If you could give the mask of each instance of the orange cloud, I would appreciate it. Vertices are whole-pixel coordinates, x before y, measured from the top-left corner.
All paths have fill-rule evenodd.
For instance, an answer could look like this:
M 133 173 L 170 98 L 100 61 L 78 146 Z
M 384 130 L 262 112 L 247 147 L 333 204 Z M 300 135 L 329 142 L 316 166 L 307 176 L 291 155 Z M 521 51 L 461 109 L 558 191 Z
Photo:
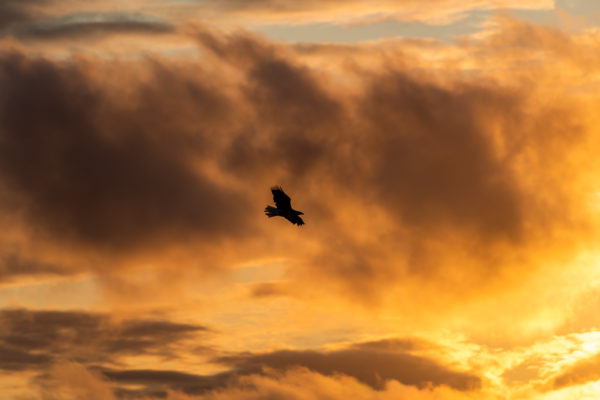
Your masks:
M 104 287 L 108 308 L 146 310 L 159 305 L 174 320 L 210 317 L 223 331 L 215 359 L 229 360 L 231 368 L 302 366 L 312 369 L 246 375 L 231 383 L 230 371 L 201 374 L 193 350 L 183 348 L 172 370 L 138 369 L 141 357 L 121 370 L 104 365 L 100 370 L 125 389 L 154 381 L 154 390 L 176 389 L 173 380 L 202 389 L 204 398 L 307 396 L 303 388 L 335 398 L 350 391 L 374 397 L 465 398 L 510 390 L 534 392 L 540 388 L 518 379 L 530 372 L 526 361 L 550 363 L 539 348 L 518 351 L 562 330 L 591 331 L 585 298 L 598 289 L 598 184 L 596 92 L 588 87 L 597 83 L 593 33 L 576 34 L 500 19 L 497 30 L 482 38 L 451 45 L 425 41 L 390 41 L 353 46 L 291 46 L 273 43 L 243 31 L 229 34 L 200 27 L 187 27 L 185 40 L 197 46 L 197 58 L 153 56 L 125 60 L 83 56 L 61 59 L 32 55 L 12 47 L 0 55 L 0 213 L 5 224 L 0 239 L 2 281 L 52 274 L 90 274 Z M 389 382 L 374 392 L 376 377 L 365 375 L 359 349 L 347 350 L 340 344 L 407 335 L 437 342 L 448 336 L 457 347 L 434 355 L 395 355 L 388 349 L 368 353 L 385 353 L 375 369 Z M 297 208 L 305 212 L 307 226 L 300 229 L 262 215 L 273 184 L 282 184 Z M 569 389 L 570 382 L 589 382 L 595 360 L 565 369 L 555 388 Z M 6 346 L 5 353 L 27 365 L 54 360 L 55 347 L 43 353 Z M 399 359 L 442 375 L 410 380 L 392 368 Z M 277 261 L 282 267 L 253 279 L 235 277 L 236 272 L 248 265 L 260 270 Z M 103 346 L 109 334 L 98 328 L 103 320 L 83 318 Z M 558 376 L 555 370 L 546 370 L 528 379 L 536 381 Z M 346 321 L 347 332 L 317 332 Z M 156 338 L 134 329 L 155 350 Z M 443 387 L 477 388 L 465 394 Z M 276 348 L 290 348 L 283 361 Z M 427 380 L 442 386 L 428 389 Z
M 252 18 L 253 23 L 285 23 L 289 24 L 323 22 L 344 23 L 361 23 L 387 19 L 406 21 L 417 21 L 432 24 L 444 24 L 463 18 L 468 12 L 477 10 L 514 9 L 552 9 L 554 5 L 551 1 L 543 0 L 533 0 L 517 2 L 510 0 L 484 1 L 460 1 L 438 0 L 429 3 L 427 7 L 423 7 L 422 3 L 412 0 L 378 2 L 376 6 L 359 1 L 351 0 L 308 1 L 300 3 L 289 1 L 278 1 L 268 0 L 247 2 L 234 0 L 216 2 L 211 1 L 200 7 L 211 12 L 215 16 L 226 21 L 241 21 Z M 194 7 L 189 7 L 192 12 Z
M 382 399 L 407 398 L 428 400 L 433 399 L 444 400 L 484 398 L 480 393 L 467 394 L 444 387 L 419 389 L 392 382 L 383 390 L 377 391 L 349 377 L 338 375 L 329 377 L 301 368 L 282 373 L 267 371 L 267 375 L 249 375 L 232 381 L 224 388 L 196 395 L 170 390 L 166 398 L 174 400 L 193 400 L 259 399 L 263 398 L 282 399 L 342 399 L 350 397 L 358 399 Z M 50 375 L 40 386 L 40 395 L 50 398 L 58 393 L 66 399 L 86 397 L 101 400 L 114 400 L 111 382 L 75 363 L 56 364 Z M 165 398 L 148 394 L 138 398 L 148 399 Z M 124 391 L 120 393 L 127 398 L 128 392 Z
M 577 96 L 565 92 L 565 97 L 548 104 L 540 100 L 546 87 L 520 81 L 505 85 L 506 76 L 467 81 L 457 78 L 461 65 L 444 76 L 412 70 L 409 65 L 381 64 L 378 70 L 366 70 L 359 65 L 342 71 L 354 84 L 340 87 L 324 71 L 312 69 L 295 50 L 242 33 L 228 36 L 200 29 L 195 35 L 206 63 L 184 63 L 158 58 L 111 64 L 93 58 L 61 63 L 10 52 L 3 57 L 3 182 L 12 202 L 5 207 L 23 217 L 18 226 L 49 247 L 116 255 L 142 254 L 150 248 L 228 249 L 227 260 L 242 262 L 271 248 L 270 257 L 285 256 L 306 267 L 305 276 L 315 274 L 366 288 L 389 284 L 411 275 L 431 281 L 431 273 L 455 283 L 476 287 L 488 275 L 518 262 L 531 265 L 542 243 L 561 243 L 554 251 L 568 250 L 593 223 L 579 201 L 591 182 L 579 172 L 582 162 L 595 169 L 589 149 L 594 144 Z M 316 220 L 309 239 L 288 232 L 267 246 L 257 239 L 267 232 L 260 215 L 251 211 L 269 201 L 267 188 L 275 182 L 283 183 Z M 306 251 L 288 251 L 289 240 L 301 240 Z M 437 274 L 450 264 L 463 265 L 463 270 Z M 238 252 L 225 243 L 236 240 Z M 488 42 L 498 47 L 498 36 Z M 376 290 L 370 289 L 363 293 L 370 297 Z

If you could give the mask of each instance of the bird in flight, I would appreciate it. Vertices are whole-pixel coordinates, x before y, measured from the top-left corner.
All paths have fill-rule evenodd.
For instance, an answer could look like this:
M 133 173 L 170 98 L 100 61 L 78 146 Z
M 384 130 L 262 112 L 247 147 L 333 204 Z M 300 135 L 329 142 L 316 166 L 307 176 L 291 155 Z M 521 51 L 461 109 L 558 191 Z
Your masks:
M 276 216 L 281 216 L 287 219 L 293 224 L 300 226 L 304 224 L 304 222 L 299 216 L 305 213 L 292 209 L 290 197 L 286 195 L 281 187 L 278 187 L 272 187 L 271 189 L 276 207 L 273 207 L 268 205 L 265 209 L 265 214 L 270 218 Z

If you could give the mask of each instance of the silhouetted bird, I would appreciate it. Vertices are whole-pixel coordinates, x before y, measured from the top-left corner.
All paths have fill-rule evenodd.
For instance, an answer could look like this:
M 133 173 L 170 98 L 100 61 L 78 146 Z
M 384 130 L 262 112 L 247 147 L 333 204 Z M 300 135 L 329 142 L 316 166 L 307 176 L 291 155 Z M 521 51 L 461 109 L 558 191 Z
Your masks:
M 299 226 L 303 225 L 304 221 L 298 216 L 304 213 L 293 209 L 292 210 L 290 197 L 285 194 L 281 187 L 272 187 L 271 189 L 276 207 L 268 206 L 265 209 L 265 213 L 268 217 L 281 216 L 285 218 L 290 221 L 290 222 Z

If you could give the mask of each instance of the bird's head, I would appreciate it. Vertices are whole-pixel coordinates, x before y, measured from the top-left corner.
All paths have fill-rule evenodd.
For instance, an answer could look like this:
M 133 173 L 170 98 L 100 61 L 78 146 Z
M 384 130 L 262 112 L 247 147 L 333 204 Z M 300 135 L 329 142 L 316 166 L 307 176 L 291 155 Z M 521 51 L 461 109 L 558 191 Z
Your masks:
M 297 215 L 304 215 L 304 213 L 299 211 L 296 211 Z

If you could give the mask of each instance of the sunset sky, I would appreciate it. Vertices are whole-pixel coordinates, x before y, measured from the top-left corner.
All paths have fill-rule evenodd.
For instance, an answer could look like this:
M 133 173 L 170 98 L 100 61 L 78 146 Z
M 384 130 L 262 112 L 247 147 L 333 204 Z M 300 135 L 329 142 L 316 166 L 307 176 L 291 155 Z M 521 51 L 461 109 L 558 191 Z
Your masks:
M 600 3 L 589 0 L 301 0 L 147 0 L 87 2 L 71 0 L 0 0 L 0 400 L 126 399 L 213 400 L 392 400 L 599 399 L 600 389 Z M 263 214 L 274 184 L 282 186 L 307 223 L 302 228 Z

